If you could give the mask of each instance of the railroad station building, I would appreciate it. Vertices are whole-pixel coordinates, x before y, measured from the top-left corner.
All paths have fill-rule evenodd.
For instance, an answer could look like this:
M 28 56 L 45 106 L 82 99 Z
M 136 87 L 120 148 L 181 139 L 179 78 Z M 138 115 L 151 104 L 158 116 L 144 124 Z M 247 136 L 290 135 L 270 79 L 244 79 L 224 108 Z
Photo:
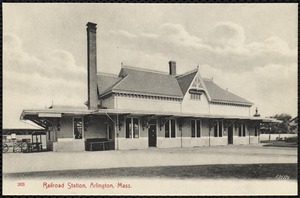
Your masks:
M 85 107 L 58 106 L 54 105 L 48 109 L 32 110 L 23 110 L 21 120 L 29 120 L 43 127 L 47 130 L 48 149 L 55 151 L 127 150 L 134 149 L 146 149 L 150 147 L 164 148 L 181 147 L 195 147 L 237 144 L 250 144 L 259 143 L 259 128 L 261 123 L 274 121 L 274 120 L 251 115 L 250 109 L 253 103 L 228 91 L 221 88 L 211 79 L 203 78 L 198 68 L 183 74 L 177 74 L 176 68 L 181 66 L 172 60 L 164 66 L 170 68 L 168 73 L 122 65 L 119 74 L 115 75 L 97 72 L 96 33 L 96 24 L 89 22 L 87 26 L 87 48 L 88 62 L 87 66 L 88 76 L 88 100 Z

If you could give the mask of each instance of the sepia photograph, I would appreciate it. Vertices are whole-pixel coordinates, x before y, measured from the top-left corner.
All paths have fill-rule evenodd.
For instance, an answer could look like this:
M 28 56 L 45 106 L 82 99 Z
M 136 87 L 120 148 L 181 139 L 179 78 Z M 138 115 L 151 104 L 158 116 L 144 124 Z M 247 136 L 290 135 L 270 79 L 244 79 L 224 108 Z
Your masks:
M 3 3 L 3 51 L 3 55 L 2 180 L 2 195 L 117 195 L 222 196 L 298 195 L 298 3 L 180 3 Z

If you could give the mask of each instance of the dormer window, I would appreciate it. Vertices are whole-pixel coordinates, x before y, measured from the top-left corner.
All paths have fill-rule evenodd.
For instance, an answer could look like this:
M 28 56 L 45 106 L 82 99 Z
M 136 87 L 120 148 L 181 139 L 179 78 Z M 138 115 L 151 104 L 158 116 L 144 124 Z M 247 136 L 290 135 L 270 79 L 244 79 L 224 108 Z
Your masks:
M 190 98 L 190 100 L 201 100 L 201 95 L 206 92 L 205 91 L 201 78 L 199 73 L 198 72 L 189 90 Z
M 201 100 L 201 94 L 195 93 L 190 93 L 190 99 L 193 100 Z
M 190 95 L 190 99 L 193 100 L 201 100 L 201 96 L 204 91 L 205 90 L 190 89 L 189 91 Z

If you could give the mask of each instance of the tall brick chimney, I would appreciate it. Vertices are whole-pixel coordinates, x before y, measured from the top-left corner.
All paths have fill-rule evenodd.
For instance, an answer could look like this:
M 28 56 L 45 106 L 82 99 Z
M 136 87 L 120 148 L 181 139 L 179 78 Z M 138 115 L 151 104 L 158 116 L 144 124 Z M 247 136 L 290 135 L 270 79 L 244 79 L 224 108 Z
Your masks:
M 88 75 L 88 108 L 91 109 L 97 109 L 98 101 L 97 82 L 97 62 L 96 33 L 96 28 L 97 24 L 89 22 L 87 24 L 87 47 Z
M 176 62 L 174 61 L 169 61 L 169 74 L 173 76 L 176 76 Z

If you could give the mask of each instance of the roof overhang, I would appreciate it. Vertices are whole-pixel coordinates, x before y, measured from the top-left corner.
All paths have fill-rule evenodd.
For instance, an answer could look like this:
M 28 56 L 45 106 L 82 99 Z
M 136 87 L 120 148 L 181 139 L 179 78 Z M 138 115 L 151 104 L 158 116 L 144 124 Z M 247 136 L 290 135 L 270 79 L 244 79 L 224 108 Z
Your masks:
M 21 120 L 27 120 L 25 119 L 29 116 L 36 116 L 42 118 L 57 118 L 62 117 L 62 114 L 66 114 L 81 115 L 90 114 L 95 110 L 68 110 L 50 109 L 43 109 L 41 110 L 23 110 L 23 111 L 20 117 Z
M 57 117 L 58 118 L 62 116 L 62 114 L 60 113 L 54 113 L 50 112 L 52 113 L 38 113 L 38 117 Z
M 263 120 L 263 122 L 276 123 L 282 123 L 283 121 L 272 118 L 262 118 Z
M 210 119 L 227 119 L 244 120 L 248 120 L 264 122 L 276 122 L 280 123 L 281 121 L 275 119 L 269 118 L 258 117 L 248 116 L 237 116 L 221 115 L 201 114 L 184 113 L 176 112 L 164 112 L 150 111 L 130 110 L 110 109 L 100 109 L 97 111 L 92 112 L 93 115 L 106 115 L 108 114 L 113 115 L 117 115 L 128 114 L 134 116 L 154 116 L 158 117 L 162 116 L 183 117 L 200 118 L 205 119 L 203 118 Z
M 219 100 L 213 99 L 215 100 L 211 100 L 212 103 L 218 103 L 223 104 L 221 103 L 229 104 L 238 105 L 242 105 L 251 107 L 254 103 L 248 102 L 241 102 L 233 101 Z
M 36 110 L 23 110 L 23 111 L 20 117 L 20 120 L 29 120 L 32 122 L 45 129 L 46 129 L 53 124 L 52 123 L 51 118 L 61 118 L 63 114 L 70 115 L 88 115 L 95 110 L 85 110 L 71 109 L 65 110 L 67 109 L 38 109 Z
M 191 88 L 190 90 L 189 88 L 189 93 L 201 94 L 207 92 L 203 89 L 195 88 Z
M 131 91 L 127 91 L 115 89 L 110 91 L 109 91 L 99 95 L 99 98 L 102 98 L 110 94 L 116 93 L 121 94 L 128 94 L 141 95 L 146 96 L 163 97 L 170 98 L 183 99 L 183 96 L 177 95 L 169 95 L 161 94 L 151 93 L 135 92 Z
M 20 119 L 23 120 L 30 120 L 34 117 L 35 118 L 43 119 L 52 118 L 59 118 L 63 115 L 83 115 L 81 116 L 88 115 L 122 115 L 127 114 L 125 115 L 140 116 L 145 116 L 166 117 L 164 116 L 181 117 L 200 118 L 205 119 L 222 119 L 243 120 L 247 120 L 264 122 L 271 123 L 281 123 L 282 121 L 277 120 L 273 118 L 268 118 L 248 116 L 221 115 L 203 114 L 173 112 L 144 111 L 138 110 L 131 110 L 109 109 L 87 110 L 72 110 L 44 109 L 42 110 L 23 110 Z

